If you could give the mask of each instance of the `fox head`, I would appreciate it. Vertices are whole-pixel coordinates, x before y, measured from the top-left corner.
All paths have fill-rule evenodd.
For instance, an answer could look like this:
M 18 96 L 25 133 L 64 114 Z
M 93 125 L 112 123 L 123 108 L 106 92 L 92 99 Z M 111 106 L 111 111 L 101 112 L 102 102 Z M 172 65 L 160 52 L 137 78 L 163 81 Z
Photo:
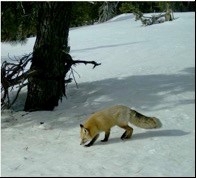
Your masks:
M 80 129 L 81 127 L 80 132 L 81 141 L 80 145 L 87 143 L 86 142 L 91 140 L 92 138 L 90 135 L 90 133 L 88 129 L 86 128 L 81 124 L 80 125 Z

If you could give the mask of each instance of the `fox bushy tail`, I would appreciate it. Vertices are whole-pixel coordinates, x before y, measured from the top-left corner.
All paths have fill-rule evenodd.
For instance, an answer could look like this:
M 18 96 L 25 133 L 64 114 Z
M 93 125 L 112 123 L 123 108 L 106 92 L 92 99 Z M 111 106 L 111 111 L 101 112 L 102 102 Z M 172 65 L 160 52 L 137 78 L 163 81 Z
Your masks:
M 130 118 L 130 122 L 136 126 L 142 128 L 146 129 L 159 128 L 163 125 L 162 124 L 159 119 L 158 119 L 154 117 L 148 117 L 136 111 L 131 109 Z

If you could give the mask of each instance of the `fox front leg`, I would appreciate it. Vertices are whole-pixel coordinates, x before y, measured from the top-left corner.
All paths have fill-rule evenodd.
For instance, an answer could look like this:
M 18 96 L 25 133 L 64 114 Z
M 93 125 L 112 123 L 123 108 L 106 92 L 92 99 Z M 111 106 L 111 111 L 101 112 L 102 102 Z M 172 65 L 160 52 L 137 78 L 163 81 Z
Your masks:
M 86 145 L 84 146 L 88 147 L 92 146 L 99 136 L 99 134 L 98 134 Z
M 110 134 L 110 130 L 109 130 L 105 132 L 105 136 L 103 140 L 100 141 L 102 142 L 107 142 Z

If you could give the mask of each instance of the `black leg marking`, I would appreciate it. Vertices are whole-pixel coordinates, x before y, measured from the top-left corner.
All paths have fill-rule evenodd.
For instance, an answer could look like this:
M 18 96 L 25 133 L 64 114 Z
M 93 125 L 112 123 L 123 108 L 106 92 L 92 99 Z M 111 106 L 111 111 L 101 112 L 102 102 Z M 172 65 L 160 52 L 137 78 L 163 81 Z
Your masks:
M 126 135 L 127 131 L 126 131 L 122 134 L 121 138 L 123 141 L 126 137 Z
M 105 131 L 105 136 L 103 140 L 100 141 L 102 142 L 107 142 L 110 134 L 110 131 L 106 132 Z
M 99 134 L 98 134 L 86 145 L 84 146 L 88 147 L 92 146 L 99 136 Z
M 122 140 L 131 138 L 133 132 L 133 128 L 131 128 L 131 127 L 127 125 L 128 126 L 118 126 L 125 129 L 125 131 L 122 135 L 121 138 Z

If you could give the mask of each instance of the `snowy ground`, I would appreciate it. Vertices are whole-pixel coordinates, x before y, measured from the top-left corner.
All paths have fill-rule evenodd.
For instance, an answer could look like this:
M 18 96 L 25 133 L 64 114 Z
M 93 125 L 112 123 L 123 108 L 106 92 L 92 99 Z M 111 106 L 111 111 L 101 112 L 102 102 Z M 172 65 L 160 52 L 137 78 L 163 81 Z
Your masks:
M 68 99 L 64 99 L 54 111 L 50 112 L 45 111 L 28 113 L 21 111 L 11 113 L 2 113 L 1 132 L 1 176 L 42 177 L 62 176 L 111 177 L 119 176 L 138 177 L 195 177 L 195 13 L 175 13 L 175 17 L 179 17 L 175 21 L 146 27 L 142 27 L 140 22 L 135 22 L 132 14 L 125 14 L 117 17 L 106 23 L 73 29 L 70 32 L 71 55 L 74 59 L 95 60 L 103 64 L 92 70 L 92 66 L 78 65 L 75 69 L 81 77 L 76 76 L 79 87 L 78 90 L 74 83 L 68 86 Z M 98 140 L 92 147 L 87 148 L 80 146 L 79 129 L 79 124 L 83 122 L 87 116 L 100 109 L 115 104 L 124 104 L 146 115 L 158 117 L 163 122 L 163 128 L 155 130 L 146 130 L 135 127 L 132 139 L 125 141 L 120 140 L 123 130 L 117 127 L 113 128 L 108 143 L 102 143 Z M 25 46 L 13 46 L 2 43 L 1 48 L 2 61 L 6 59 L 8 53 L 12 56 L 19 56 L 32 51 L 35 39 L 31 37 Z M 15 109 L 20 109 L 25 99 L 25 91 L 21 96 Z M 44 121 L 44 126 L 39 124 Z M 99 139 L 103 138 L 102 134 Z

